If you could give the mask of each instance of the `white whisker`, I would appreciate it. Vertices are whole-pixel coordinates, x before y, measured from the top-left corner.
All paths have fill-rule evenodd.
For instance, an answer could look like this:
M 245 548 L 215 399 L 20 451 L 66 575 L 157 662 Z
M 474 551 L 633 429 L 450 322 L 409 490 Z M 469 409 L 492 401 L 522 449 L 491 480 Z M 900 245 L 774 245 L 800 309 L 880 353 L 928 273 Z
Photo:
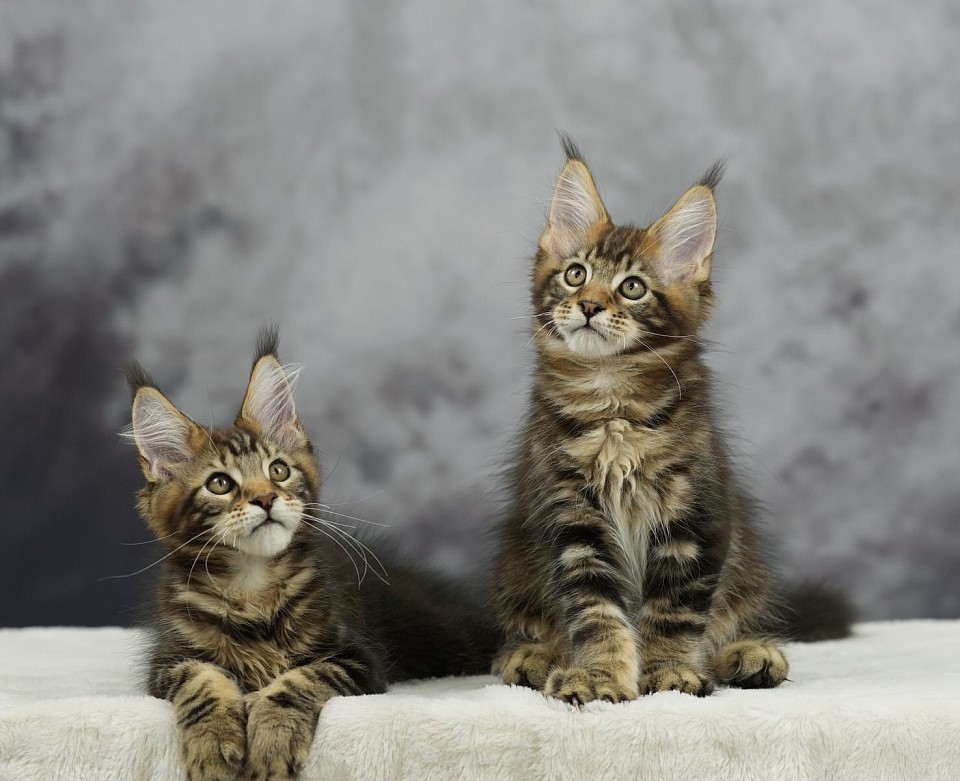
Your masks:
M 101 581 L 111 579 L 121 579 L 135 576 L 142 573 L 151 568 L 164 561 L 187 545 L 199 538 L 204 534 L 212 532 L 210 529 L 205 529 L 159 559 L 135 572 L 123 575 L 104 576 L 98 580 Z
M 682 387 L 678 376 L 666 360 L 655 350 L 639 338 L 637 341 L 649 351 L 655 355 L 668 369 L 673 376 L 678 388 L 678 394 L 679 398 L 682 398 Z
M 549 316 L 549 313 L 537 313 L 537 314 L 517 316 L 513 316 L 506 318 L 509 320 L 532 319 L 542 317 Z
M 658 333 L 638 328 L 640 332 L 645 334 L 664 338 L 679 339 L 687 340 L 699 346 L 703 346 L 703 343 L 695 337 L 691 335 L 675 335 Z
M 204 568 L 208 578 L 215 583 L 218 583 L 217 579 L 212 576 L 209 570 L 209 559 L 216 547 L 214 544 L 209 550 L 205 559 L 205 563 Z M 224 531 L 218 543 L 222 542 L 224 545 L 226 542 L 226 531 Z
M 314 509 L 351 520 L 384 528 L 391 528 L 390 524 L 386 524 L 378 522 L 371 521 L 331 510 L 329 506 L 318 503 L 305 503 L 303 507 Z
M 537 330 L 530 338 L 527 343 L 527 345 L 531 344 L 536 337 L 546 328 L 555 326 L 555 322 L 551 319 Z
M 385 489 L 380 489 L 356 500 L 352 500 L 344 502 L 340 502 L 328 505 L 328 504 L 318 503 L 322 508 L 328 509 L 332 507 L 338 507 L 345 506 L 361 502 L 381 494 L 385 492 Z
M 162 541 L 176 535 L 176 531 L 161 537 L 156 537 L 148 540 L 136 542 L 122 542 L 118 544 L 125 546 L 138 546 L 150 544 Z
M 367 564 L 367 553 L 373 560 L 378 567 L 370 567 L 371 571 L 385 584 L 389 585 L 388 574 L 384 565 L 377 555 L 369 547 L 359 540 L 349 535 L 343 530 L 335 527 L 331 527 L 340 535 L 342 539 L 349 541 L 360 548 L 363 553 L 365 565 Z
M 302 517 L 323 525 L 329 531 L 336 534 L 360 555 L 364 562 L 364 577 L 368 569 L 374 572 L 384 583 L 388 583 L 386 569 L 382 562 L 372 550 L 362 542 L 349 534 L 346 530 L 338 525 L 334 525 L 334 522 L 304 513 Z M 370 565 L 367 554 L 378 564 L 379 569 Z M 310 524 L 313 528 L 317 528 L 314 524 Z
M 204 551 L 208 545 L 211 545 L 210 552 L 211 554 L 218 541 L 215 537 L 211 537 L 211 539 L 206 541 L 197 554 L 188 573 L 186 584 L 187 591 L 189 591 L 190 583 L 194 569 Z M 225 538 L 226 531 L 220 537 Z M 207 570 L 207 575 L 210 575 L 208 568 Z M 207 562 L 209 558 L 209 554 L 208 552 Z
M 311 528 L 316 530 L 338 545 L 348 558 L 355 569 L 358 580 L 358 589 L 362 582 L 362 579 L 359 567 L 348 550 L 341 544 L 339 540 L 329 533 L 328 529 L 312 522 L 304 517 L 304 523 Z

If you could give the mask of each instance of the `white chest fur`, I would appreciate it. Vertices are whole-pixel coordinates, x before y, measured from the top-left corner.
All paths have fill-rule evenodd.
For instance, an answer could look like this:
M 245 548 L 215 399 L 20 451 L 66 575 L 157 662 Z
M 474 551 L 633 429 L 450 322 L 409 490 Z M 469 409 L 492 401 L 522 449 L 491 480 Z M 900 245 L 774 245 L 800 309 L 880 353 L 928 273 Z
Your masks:
M 258 597 L 271 582 L 269 562 L 259 557 L 251 556 L 243 556 L 238 562 L 232 578 L 229 583 L 228 589 L 231 594 L 243 598 Z
M 645 477 L 644 470 L 664 445 L 657 433 L 624 419 L 613 418 L 596 425 L 592 430 L 585 432 L 568 446 L 568 451 L 582 466 L 608 520 L 631 577 L 638 586 L 642 582 L 646 564 L 648 542 L 650 530 L 664 523 L 664 510 L 660 494 L 653 482 Z

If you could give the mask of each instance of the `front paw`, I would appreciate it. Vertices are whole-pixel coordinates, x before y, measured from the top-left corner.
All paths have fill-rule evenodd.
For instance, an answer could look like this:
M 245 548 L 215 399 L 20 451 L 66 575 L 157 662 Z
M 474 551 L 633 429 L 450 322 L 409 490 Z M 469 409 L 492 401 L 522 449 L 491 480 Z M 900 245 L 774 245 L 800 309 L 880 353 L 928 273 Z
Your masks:
M 514 684 L 542 690 L 546 682 L 549 670 L 555 665 L 557 659 L 545 643 L 523 643 L 501 653 L 493 663 L 491 668 L 493 675 L 498 675 L 505 684 Z
M 244 777 L 252 781 L 285 781 L 296 778 L 301 771 L 307 758 L 313 739 L 318 716 L 311 704 L 297 702 L 296 696 L 281 688 L 272 685 L 246 696 L 248 753 Z
M 678 691 L 701 697 L 710 695 L 714 690 L 714 684 L 711 679 L 689 666 L 682 664 L 661 663 L 648 666 L 644 670 L 641 676 L 640 689 L 643 694 L 648 694 L 663 691 Z
M 554 669 L 548 677 L 544 689 L 544 694 L 578 706 L 596 700 L 617 703 L 636 699 L 639 693 L 634 682 L 626 680 L 619 680 L 607 671 L 593 668 L 573 667 Z
M 231 700 L 209 700 L 188 704 L 178 710 L 182 758 L 190 781 L 232 781 L 237 778 L 243 767 L 247 741 L 243 702 L 238 698 Z
M 725 647 L 715 656 L 714 667 L 720 681 L 734 687 L 745 688 L 774 688 L 786 679 L 788 672 L 788 663 L 782 652 L 773 644 L 754 640 L 736 641 Z

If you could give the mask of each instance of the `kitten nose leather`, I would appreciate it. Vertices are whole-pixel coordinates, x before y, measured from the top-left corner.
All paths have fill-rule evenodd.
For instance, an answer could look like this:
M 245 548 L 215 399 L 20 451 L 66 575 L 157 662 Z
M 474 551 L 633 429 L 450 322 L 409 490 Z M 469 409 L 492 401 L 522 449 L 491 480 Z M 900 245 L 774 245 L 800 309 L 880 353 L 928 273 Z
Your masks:
M 588 320 L 594 315 L 604 310 L 603 306 L 596 302 L 587 300 L 582 300 L 578 303 L 580 308 Z
M 273 502 L 277 497 L 276 493 L 271 492 L 251 499 L 249 503 L 259 506 L 268 511 L 271 507 Z

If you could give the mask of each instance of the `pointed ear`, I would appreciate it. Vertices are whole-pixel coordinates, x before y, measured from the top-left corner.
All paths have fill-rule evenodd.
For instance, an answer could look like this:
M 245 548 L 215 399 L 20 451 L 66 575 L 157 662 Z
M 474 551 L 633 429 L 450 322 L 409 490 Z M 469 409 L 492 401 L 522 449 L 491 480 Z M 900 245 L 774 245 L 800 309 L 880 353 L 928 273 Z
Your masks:
M 303 447 L 308 441 L 296 413 L 291 383 L 296 373 L 287 374 L 273 353 L 260 356 L 255 362 L 237 421 L 244 421 L 255 426 L 267 437 L 284 448 L 293 449 Z
M 659 248 L 656 255 L 656 262 L 661 280 L 666 284 L 682 283 L 688 284 L 706 281 L 709 277 L 717 223 L 715 203 L 711 187 L 706 184 L 698 184 L 687 191 L 668 212 L 649 228 L 649 233 L 656 241 Z
M 547 226 L 540 240 L 541 248 L 559 258 L 569 257 L 574 254 L 588 242 L 590 233 L 597 227 L 609 223 L 609 218 L 587 165 L 579 157 L 574 147 L 567 148 L 568 159 L 560 175 L 550 205 Z
M 146 478 L 152 482 L 169 479 L 193 456 L 194 450 L 190 442 L 202 431 L 197 424 L 178 410 L 156 387 L 144 386 L 135 391 L 132 407 L 132 437 L 138 449 L 141 467 Z

